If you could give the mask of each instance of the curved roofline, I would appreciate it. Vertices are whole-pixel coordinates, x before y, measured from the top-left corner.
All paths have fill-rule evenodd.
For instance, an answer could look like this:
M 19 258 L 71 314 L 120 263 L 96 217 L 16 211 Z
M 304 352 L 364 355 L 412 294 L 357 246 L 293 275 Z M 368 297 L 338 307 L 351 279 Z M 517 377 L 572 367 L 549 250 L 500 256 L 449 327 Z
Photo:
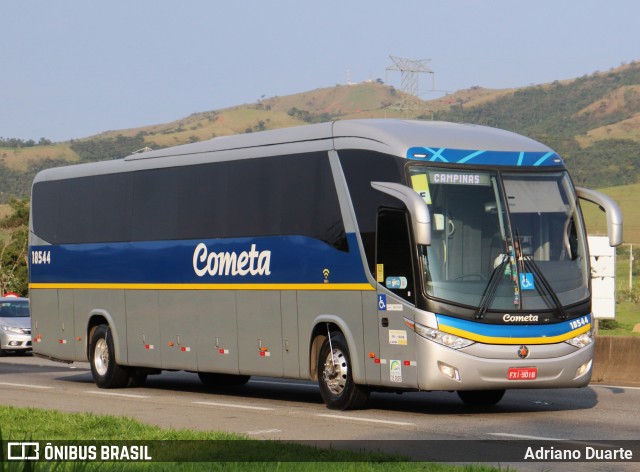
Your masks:
M 431 121 L 388 119 L 362 119 L 358 120 L 345 120 L 214 138 L 210 140 L 151 151 L 135 153 L 120 159 L 80 164 L 45 170 L 37 174 L 34 182 L 52 179 L 77 177 L 83 175 L 119 172 L 149 168 L 196 164 L 213 161 L 211 153 L 220 153 L 221 159 L 239 159 L 324 150 L 357 149 L 369 150 L 407 158 L 409 150 L 423 147 L 432 150 L 458 150 L 537 153 L 552 153 L 561 162 L 552 149 L 530 138 L 509 131 L 478 125 Z M 174 157 L 182 157 L 178 162 Z
M 334 122 L 333 133 L 337 149 L 343 148 L 338 144 L 341 138 L 356 137 L 378 141 L 386 144 L 390 149 L 391 153 L 405 158 L 408 148 L 416 146 L 427 146 L 433 148 L 445 148 L 499 151 L 552 152 L 551 148 L 537 141 L 519 134 L 501 129 L 480 125 L 466 124 L 436 121 L 400 120 L 394 119 L 372 119 L 368 120 L 347 120 Z
M 128 161 L 162 157 L 223 151 L 331 139 L 335 140 L 334 149 L 344 149 L 350 139 L 363 139 L 379 143 L 392 153 L 404 158 L 407 148 L 415 146 L 498 151 L 523 151 L 550 152 L 550 148 L 539 142 L 519 134 L 504 130 L 481 125 L 465 124 L 435 121 L 402 120 L 396 119 L 363 119 L 361 120 L 343 120 L 243 134 L 212 138 L 211 140 L 129 155 L 124 159 Z

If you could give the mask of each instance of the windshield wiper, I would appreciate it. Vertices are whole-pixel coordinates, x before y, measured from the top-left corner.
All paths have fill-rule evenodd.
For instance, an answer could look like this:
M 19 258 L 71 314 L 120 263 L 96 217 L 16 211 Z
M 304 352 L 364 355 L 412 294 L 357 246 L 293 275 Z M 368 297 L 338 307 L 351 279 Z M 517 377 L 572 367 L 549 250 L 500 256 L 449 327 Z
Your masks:
M 516 254 L 520 264 L 519 268 L 519 276 L 524 273 L 527 272 L 533 273 L 544 290 L 536 289 L 541 296 L 547 300 L 547 304 L 551 306 L 555 305 L 557 312 L 557 317 L 560 319 L 566 319 L 568 316 L 566 311 L 554 290 L 532 257 L 523 253 L 522 243 L 518 228 L 516 228 L 515 233 L 517 243 L 516 246 Z M 520 279 L 520 285 L 522 285 L 522 279 Z M 548 302 L 550 298 L 553 303 Z
M 529 272 L 533 273 L 544 290 L 546 294 L 553 302 L 557 310 L 557 315 L 559 319 L 567 319 L 568 315 L 561 302 L 554 290 L 536 263 L 531 256 L 523 256 L 523 261 L 525 269 Z M 539 293 L 544 296 L 542 291 L 538 290 Z
M 501 276 L 504 272 L 504 269 L 510 257 L 506 254 L 501 254 L 502 260 L 500 264 L 494 268 L 487 285 L 483 293 L 478 313 L 475 315 L 476 319 L 482 319 L 485 315 L 490 305 L 494 298 L 501 280 Z

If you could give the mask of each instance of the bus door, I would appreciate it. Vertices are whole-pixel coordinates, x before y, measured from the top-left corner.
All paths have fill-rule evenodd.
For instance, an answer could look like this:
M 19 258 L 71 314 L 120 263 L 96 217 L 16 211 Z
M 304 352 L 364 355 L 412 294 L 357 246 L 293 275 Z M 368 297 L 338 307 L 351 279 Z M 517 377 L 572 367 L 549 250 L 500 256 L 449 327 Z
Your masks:
M 382 384 L 397 387 L 415 387 L 417 383 L 416 347 L 414 338 L 404 319 L 414 321 L 415 289 L 413 254 L 408 212 L 402 210 L 382 208 L 378 214 L 376 240 L 376 270 L 378 306 L 381 376 Z

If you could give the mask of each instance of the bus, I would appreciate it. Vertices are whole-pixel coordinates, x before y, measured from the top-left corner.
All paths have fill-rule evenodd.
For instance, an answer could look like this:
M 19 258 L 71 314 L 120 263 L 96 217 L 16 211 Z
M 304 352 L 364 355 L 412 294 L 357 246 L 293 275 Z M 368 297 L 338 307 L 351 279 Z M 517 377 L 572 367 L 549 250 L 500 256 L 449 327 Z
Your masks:
M 497 404 L 507 389 L 584 387 L 590 381 L 594 350 L 594 320 L 591 308 L 590 269 L 585 227 L 578 198 L 598 204 L 606 213 L 610 246 L 622 242 L 622 215 L 615 201 L 598 192 L 575 187 L 560 156 L 543 144 L 514 133 L 482 126 L 422 121 L 375 119 L 339 121 L 233 136 L 133 154 L 120 159 L 48 169 L 36 174 L 32 189 L 30 232 L 30 292 L 34 354 L 63 362 L 88 361 L 97 387 L 116 388 L 142 384 L 148 376 L 167 370 L 193 371 L 208 386 L 244 385 L 253 375 L 317 381 L 326 407 L 339 410 L 364 408 L 371 391 L 455 391 L 467 405 Z

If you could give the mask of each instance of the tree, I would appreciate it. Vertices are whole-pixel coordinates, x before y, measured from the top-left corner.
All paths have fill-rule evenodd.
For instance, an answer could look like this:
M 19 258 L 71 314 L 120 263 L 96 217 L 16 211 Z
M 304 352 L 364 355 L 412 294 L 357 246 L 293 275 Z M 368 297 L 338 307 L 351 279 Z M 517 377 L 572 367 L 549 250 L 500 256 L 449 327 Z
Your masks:
M 29 205 L 27 199 L 19 200 L 14 199 L 9 203 L 13 211 L 10 215 L 0 221 L 0 227 L 4 236 L 0 242 L 0 293 L 5 293 L 10 291 L 25 295 L 28 291 L 28 235 Z

